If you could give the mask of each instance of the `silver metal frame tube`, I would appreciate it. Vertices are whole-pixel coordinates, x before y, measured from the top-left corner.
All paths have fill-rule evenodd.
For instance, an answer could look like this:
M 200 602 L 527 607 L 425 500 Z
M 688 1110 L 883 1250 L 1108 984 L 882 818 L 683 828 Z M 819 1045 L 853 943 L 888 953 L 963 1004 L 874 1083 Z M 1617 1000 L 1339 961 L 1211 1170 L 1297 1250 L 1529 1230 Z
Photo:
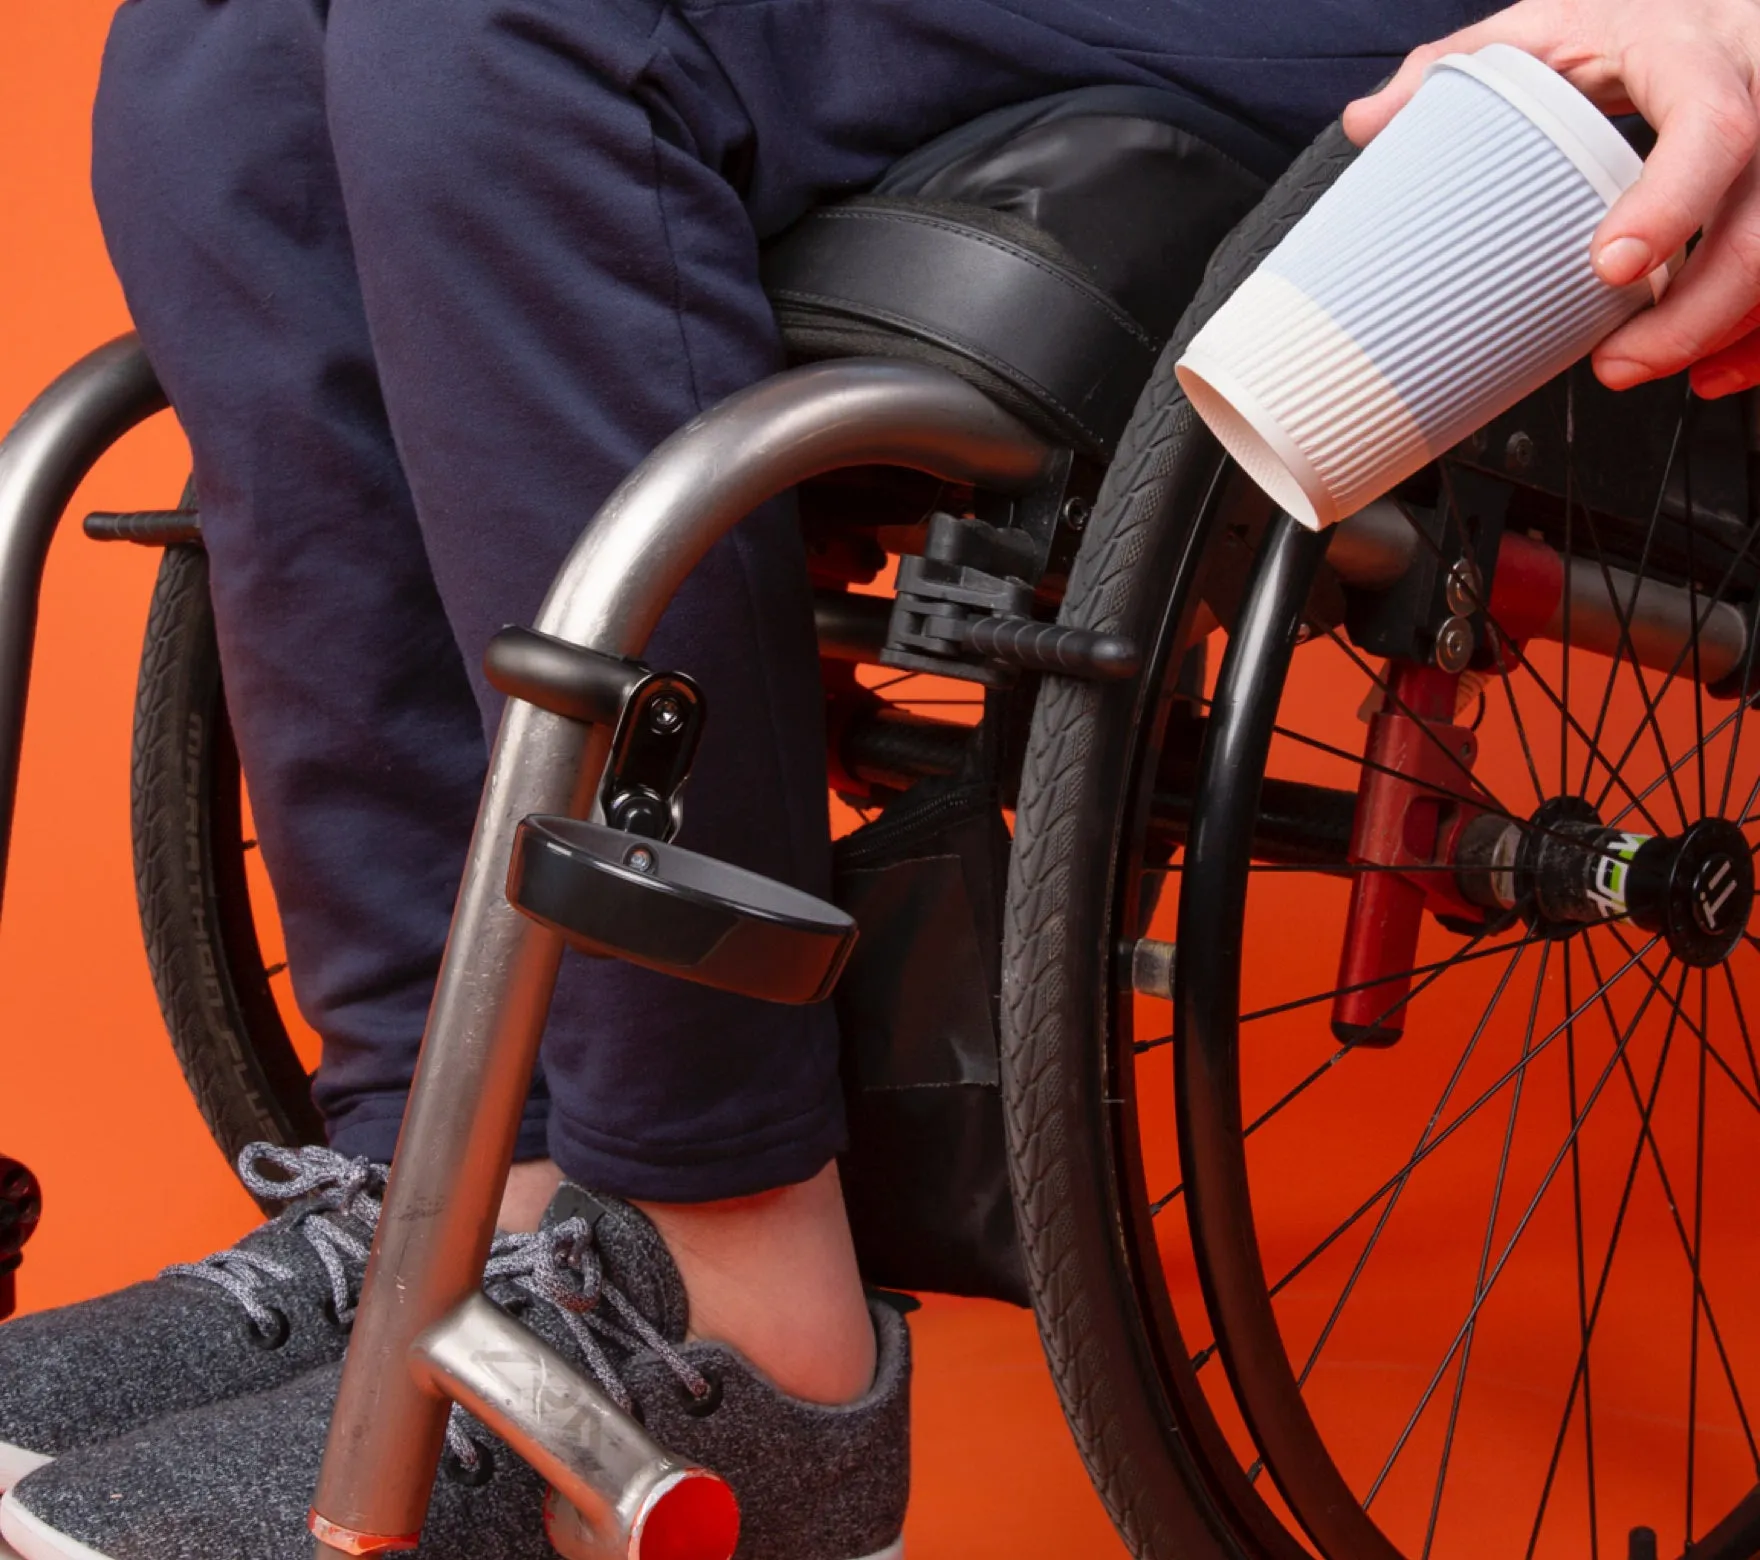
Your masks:
M 644 1525 L 671 1496 L 704 1501 L 702 1487 L 683 1491 L 685 1482 L 719 1477 L 669 1453 L 559 1353 L 477 1293 L 415 1341 L 414 1358 L 432 1387 L 467 1408 L 508 1443 L 571 1504 L 582 1528 L 580 1548 L 620 1558 L 639 1545 Z M 731 1541 L 716 1554 L 714 1544 L 702 1560 L 729 1560 Z M 736 1509 L 730 1491 L 711 1505 L 729 1513 Z
M 138 424 L 166 407 L 166 399 L 135 337 L 127 334 L 92 352 L 55 380 L 24 412 L 0 444 L 0 906 L 3 900 L 40 591 L 50 542 L 79 484 L 111 445 Z
M 1694 669 L 1685 655 L 1697 619 L 1701 678 L 1712 686 L 1739 670 L 1747 650 L 1749 627 L 1746 616 L 1736 607 L 1652 578 L 1641 581 L 1630 571 L 1609 566 L 1604 577 L 1600 562 L 1579 557 L 1569 560 L 1565 576 L 1573 648 L 1609 656 L 1619 653 L 1622 641 L 1621 614 L 1629 614 L 1629 647 L 1640 665 L 1666 673 L 1676 670 L 1690 678 Z M 1336 525 L 1326 559 L 1346 583 L 1369 590 L 1386 588 L 1403 575 L 1416 557 L 1419 538 L 1396 505 L 1381 500 Z M 1565 593 L 1557 609 L 1537 637 L 1563 642 Z
M 503 718 L 351 1342 L 314 1509 L 318 1556 L 367 1553 L 413 1544 L 427 1505 L 447 1413 L 446 1401 L 411 1368 L 417 1338 L 477 1292 L 560 957 L 561 942 L 508 904 L 504 883 L 516 829 L 532 813 L 587 815 L 605 758 L 607 734 L 515 701 Z M 617 489 L 571 551 L 534 626 L 547 634 L 614 655 L 637 656 L 675 590 L 714 543 L 759 503 L 806 478 L 844 466 L 893 463 L 1003 491 L 1025 490 L 1046 472 L 1051 453 L 1037 436 L 950 372 L 879 360 L 846 360 L 788 371 L 731 398 L 672 436 Z
M 1708 685 L 1715 685 L 1740 669 L 1747 650 L 1749 627 L 1745 615 L 1731 603 L 1710 601 L 1707 594 L 1650 579 L 1642 580 L 1627 570 L 1609 568 L 1605 577 L 1598 561 L 1574 557 L 1567 561 L 1567 590 L 1570 602 L 1572 647 L 1611 657 L 1621 651 L 1621 614 L 1627 617 L 1630 652 L 1642 666 L 1666 673 L 1674 670 L 1691 682 L 1695 670 L 1688 647 L 1698 624 L 1699 677 Z M 1564 599 L 1542 632 L 1549 641 L 1562 642 L 1564 635 Z

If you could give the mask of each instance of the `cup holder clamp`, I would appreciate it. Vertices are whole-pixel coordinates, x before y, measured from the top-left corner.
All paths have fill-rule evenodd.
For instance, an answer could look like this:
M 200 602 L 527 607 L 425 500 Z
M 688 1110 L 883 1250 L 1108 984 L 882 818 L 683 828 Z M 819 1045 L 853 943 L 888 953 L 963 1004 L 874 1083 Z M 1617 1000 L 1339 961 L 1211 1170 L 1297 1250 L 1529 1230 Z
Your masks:
M 511 904 L 591 956 L 611 957 L 729 992 L 792 1005 L 828 997 L 853 947 L 857 927 L 845 911 L 806 893 L 670 843 L 679 826 L 681 794 L 702 732 L 704 697 L 693 680 L 576 646 L 524 628 L 506 628 L 492 639 L 484 661 L 490 683 L 501 691 L 573 719 L 616 727 L 600 795 L 605 824 L 564 817 L 530 816 L 518 826 L 506 891 Z

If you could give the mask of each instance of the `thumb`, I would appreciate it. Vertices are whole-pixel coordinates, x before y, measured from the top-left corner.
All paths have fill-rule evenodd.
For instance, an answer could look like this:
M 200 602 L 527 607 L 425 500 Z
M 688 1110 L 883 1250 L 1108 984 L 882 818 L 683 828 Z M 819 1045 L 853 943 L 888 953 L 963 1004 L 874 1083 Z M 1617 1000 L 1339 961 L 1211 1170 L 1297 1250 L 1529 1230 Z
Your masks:
M 1410 52 L 1394 76 L 1372 93 L 1349 104 L 1344 113 L 1343 126 L 1350 139 L 1361 147 L 1378 135 L 1417 92 L 1429 67 L 1451 53 L 1470 53 L 1490 43 L 1507 43 L 1544 57 L 1553 41 L 1557 29 L 1549 24 L 1545 0 L 1526 0 L 1466 28 Z

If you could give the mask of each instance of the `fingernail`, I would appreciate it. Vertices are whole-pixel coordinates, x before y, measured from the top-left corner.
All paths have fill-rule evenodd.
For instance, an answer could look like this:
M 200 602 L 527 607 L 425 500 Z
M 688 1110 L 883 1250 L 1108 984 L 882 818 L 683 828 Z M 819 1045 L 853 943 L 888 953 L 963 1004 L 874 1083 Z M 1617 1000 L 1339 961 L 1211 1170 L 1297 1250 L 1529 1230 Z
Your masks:
M 1701 371 L 1696 370 L 1690 375 L 1693 392 L 1702 399 L 1717 399 L 1745 388 L 1745 378 L 1740 372 L 1726 367 Z
M 1594 264 L 1604 280 L 1612 286 L 1624 286 L 1649 273 L 1654 267 L 1652 252 L 1648 244 L 1636 237 L 1627 235 L 1613 240 L 1603 245 L 1594 255 Z

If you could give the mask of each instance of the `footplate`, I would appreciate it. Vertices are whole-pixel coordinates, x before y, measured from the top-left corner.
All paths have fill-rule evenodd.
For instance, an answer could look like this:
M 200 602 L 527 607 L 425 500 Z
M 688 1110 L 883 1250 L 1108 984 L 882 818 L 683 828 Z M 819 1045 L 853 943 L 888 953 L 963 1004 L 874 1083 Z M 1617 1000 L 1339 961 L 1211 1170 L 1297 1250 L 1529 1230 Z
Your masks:
M 856 923 L 838 907 L 772 880 L 682 848 L 596 823 L 558 817 L 531 817 L 519 827 L 508 880 L 508 898 L 523 913 L 561 933 L 575 947 L 595 956 L 612 957 L 719 989 L 781 1003 L 813 1003 L 829 995 L 855 943 Z

